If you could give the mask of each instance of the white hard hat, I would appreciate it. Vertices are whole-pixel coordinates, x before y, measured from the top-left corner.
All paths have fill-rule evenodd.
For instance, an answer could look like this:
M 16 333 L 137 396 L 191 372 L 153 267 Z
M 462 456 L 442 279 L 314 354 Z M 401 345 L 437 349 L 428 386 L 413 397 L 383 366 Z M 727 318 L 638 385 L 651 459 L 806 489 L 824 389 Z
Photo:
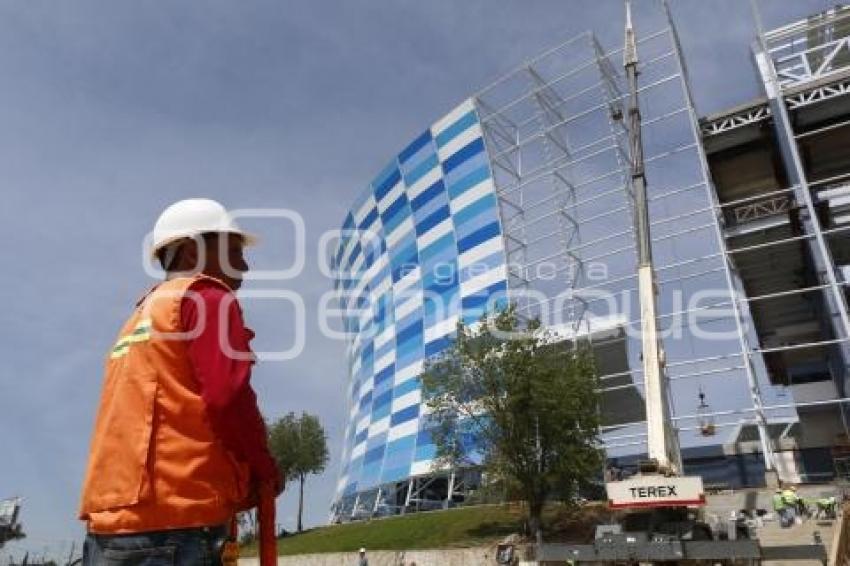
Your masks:
M 241 235 L 246 246 L 256 243 L 256 238 L 242 230 L 223 205 L 214 200 L 202 198 L 193 198 L 179 201 L 171 205 L 163 211 L 155 223 L 152 235 L 152 246 L 151 253 L 154 257 L 162 248 L 172 243 L 185 238 L 190 238 L 207 233 L 229 233 Z
M 362 547 L 361 547 L 359 551 L 361 553 L 365 553 L 366 551 L 366 549 Z

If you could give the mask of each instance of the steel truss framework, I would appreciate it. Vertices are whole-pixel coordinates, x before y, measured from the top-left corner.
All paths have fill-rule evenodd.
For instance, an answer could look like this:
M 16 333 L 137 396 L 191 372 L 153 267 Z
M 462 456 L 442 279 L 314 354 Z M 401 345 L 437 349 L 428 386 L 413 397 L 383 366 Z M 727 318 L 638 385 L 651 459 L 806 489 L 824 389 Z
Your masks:
M 622 50 L 605 51 L 592 33 L 584 33 L 529 61 L 476 95 L 493 167 L 509 260 L 510 283 L 520 311 L 538 317 L 551 305 L 558 305 L 552 312 L 565 315 L 574 329 L 589 328 L 593 304 L 603 300 L 586 297 L 586 292 L 613 288 L 630 294 L 636 289 L 620 287 L 635 276 L 629 272 L 607 277 L 602 282 L 586 276 L 592 263 L 624 264 L 634 254 L 626 127 L 623 121 L 623 78 L 618 59 Z M 643 113 L 648 136 L 677 126 L 691 135 L 667 144 L 656 144 L 646 161 L 658 169 L 680 166 L 675 161 L 684 155 L 693 159 L 691 175 L 681 175 L 695 182 L 651 192 L 650 200 L 661 207 L 683 196 L 692 200 L 702 191 L 706 206 L 660 217 L 656 211 L 652 216 L 652 227 L 663 234 L 653 237 L 653 245 L 675 244 L 675 239 L 695 234 L 709 235 L 719 252 L 660 265 L 657 271 L 675 274 L 659 283 L 675 287 L 687 279 L 723 275 L 733 313 L 730 317 L 738 329 L 737 344 L 727 357 L 738 361 L 718 368 L 699 356 L 678 364 L 684 373 L 670 376 L 672 380 L 731 372 L 746 379 L 758 425 L 764 425 L 760 388 L 766 381 L 766 369 L 757 348 L 748 306 L 742 298 L 741 283 L 729 259 L 721 230 L 722 212 L 714 196 L 679 41 L 665 3 L 663 28 L 640 38 L 639 49 L 648 53 L 641 66 L 640 96 L 664 102 Z M 559 275 L 561 288 L 552 286 L 536 267 L 549 265 L 548 274 Z M 618 226 L 591 237 L 583 236 L 593 224 L 605 226 Z M 635 376 L 640 369 L 601 376 L 603 380 Z M 638 380 L 602 388 L 609 391 L 642 385 Z M 662 318 L 708 309 L 703 307 L 664 314 Z M 516 85 L 521 76 L 530 77 L 526 91 Z M 771 446 L 764 444 L 764 450 L 769 467 Z M 560 67 L 552 61 L 560 58 L 569 62 Z M 631 317 L 625 325 L 637 326 L 639 321 Z M 570 297 L 565 302 L 559 293 L 566 289 Z M 548 193 L 541 186 L 548 182 Z
M 841 377 L 847 373 L 847 348 L 850 344 L 846 315 L 846 290 L 848 283 L 838 273 L 827 238 L 849 235 L 846 224 L 825 230 L 819 223 L 813 206 L 819 202 L 833 206 L 832 199 L 839 201 L 850 189 L 850 174 L 842 174 L 823 179 L 807 179 L 797 152 L 796 140 L 850 125 L 847 121 L 798 134 L 790 127 L 787 112 L 847 94 L 850 81 L 846 77 L 850 70 L 850 59 L 830 56 L 828 78 L 833 81 L 824 84 L 824 65 L 805 82 L 799 75 L 793 85 L 785 81 L 791 91 L 771 84 L 771 66 L 760 65 L 768 92 L 775 92 L 774 105 L 748 108 L 701 125 L 702 134 L 707 137 L 770 118 L 775 113 L 781 117 L 776 125 L 778 137 L 786 143 L 784 154 L 790 177 L 797 180 L 792 186 L 721 204 L 713 203 L 719 226 L 727 238 L 742 233 L 736 228 L 764 229 L 788 223 L 788 212 L 794 210 L 802 213 L 804 233 L 790 237 L 774 236 L 759 244 L 733 247 L 721 253 L 728 258 L 752 252 L 758 253 L 790 244 L 803 243 L 811 248 L 821 279 L 819 283 L 745 298 L 739 287 L 739 296 L 709 305 L 707 309 L 728 307 L 737 303 L 746 315 L 748 305 L 793 296 L 822 295 L 830 310 L 830 320 L 834 337 L 759 346 L 750 350 L 754 362 L 763 361 L 760 355 L 827 348 L 841 352 L 842 364 L 832 369 L 838 392 L 833 398 L 807 402 L 762 404 L 760 411 L 755 401 L 752 409 L 712 412 L 713 417 L 735 417 L 732 421 L 718 423 L 718 427 L 740 426 L 742 416 L 750 420 L 749 414 L 775 415 L 779 411 L 801 407 L 839 407 L 847 433 L 846 396 Z M 722 359 L 727 365 L 703 371 L 672 377 L 673 380 L 735 370 L 743 367 L 732 361 L 738 356 L 722 356 L 714 360 L 695 360 L 682 363 L 686 367 Z M 850 22 L 850 11 L 828 13 L 825 22 L 818 22 L 818 27 L 846 25 Z M 643 433 L 608 438 L 619 441 L 606 447 L 642 446 L 644 441 L 633 439 Z M 834 49 L 829 53 L 840 54 L 846 47 L 846 40 L 825 34 Z M 776 34 L 765 34 L 761 39 L 762 52 L 773 53 L 767 45 Z M 696 421 L 700 414 L 674 416 L 675 421 Z M 680 433 L 699 426 L 679 426 Z M 690 311 L 664 314 L 663 319 Z M 602 376 L 603 382 L 620 375 Z M 824 50 L 813 46 L 805 52 Z M 807 35 L 806 28 L 798 28 L 798 32 Z M 747 322 L 751 317 L 743 316 L 742 321 Z M 780 107 L 775 100 L 784 101 Z M 757 391 L 753 401 L 760 397 Z M 750 342 L 758 345 L 757 338 Z
M 768 47 L 774 71 L 774 77 L 779 86 L 785 91 L 843 73 L 850 58 L 850 37 L 839 30 L 850 21 L 850 10 L 838 7 L 800 21 L 766 32 L 760 33 L 760 43 Z
M 766 33 L 760 32 L 760 46 L 770 54 L 772 73 L 777 86 L 787 107 L 792 110 L 848 94 L 850 90 L 850 67 L 850 36 L 837 34 L 835 30 L 850 24 L 850 12 L 845 8 L 835 8 L 817 17 L 794 23 Z M 703 136 L 712 136 L 768 119 L 771 115 L 771 110 L 767 102 L 703 123 L 702 130 Z
M 457 504 L 462 504 L 475 494 L 481 485 L 481 470 L 471 467 L 455 470 L 448 469 L 436 470 L 430 475 L 412 477 L 405 481 L 386 484 L 341 500 L 331 508 L 331 522 L 368 519 L 378 517 L 449 508 Z
M 761 69 L 767 87 L 775 90 L 790 111 L 847 95 L 850 91 L 850 37 L 845 33 L 850 22 L 850 10 L 845 7 L 838 7 L 813 17 L 767 32 L 760 30 L 759 49 L 769 55 L 771 84 L 767 82 L 766 68 Z M 763 121 L 771 117 L 772 110 L 767 102 L 704 122 L 701 131 L 707 137 L 727 132 L 734 129 Z M 769 98 L 772 91 L 768 90 Z
M 823 14 L 767 32 L 761 31 L 759 43 L 761 49 L 769 53 L 773 79 L 788 109 L 793 110 L 850 94 L 850 37 L 836 32 L 850 24 L 850 11 L 846 8 L 835 8 Z M 702 123 L 702 133 L 706 137 L 724 133 L 737 128 L 757 123 L 770 118 L 772 113 L 770 105 L 766 102 Z
M 732 130 L 762 122 L 771 118 L 771 111 L 768 105 L 765 103 L 758 106 L 748 108 L 701 123 L 701 134 L 707 138 L 715 135 L 727 133 Z M 828 84 L 817 86 L 810 85 L 799 92 L 788 94 L 783 97 L 789 109 L 794 110 L 818 103 L 827 101 L 850 94 L 850 78 L 842 77 Z
M 725 133 L 738 128 L 762 122 L 770 117 L 770 111 L 765 102 L 765 104 L 740 110 L 702 123 L 701 128 L 702 135 L 706 137 Z

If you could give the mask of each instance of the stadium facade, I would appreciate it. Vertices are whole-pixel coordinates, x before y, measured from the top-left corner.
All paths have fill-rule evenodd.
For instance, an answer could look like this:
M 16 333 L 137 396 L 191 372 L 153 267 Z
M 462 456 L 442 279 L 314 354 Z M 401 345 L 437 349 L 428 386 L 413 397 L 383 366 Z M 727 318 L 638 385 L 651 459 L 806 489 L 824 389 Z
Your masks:
M 475 469 L 438 470 L 419 381 L 425 359 L 446 350 L 458 321 L 473 323 L 488 309 L 513 301 L 522 315 L 539 317 L 566 340 L 589 340 L 593 345 L 603 398 L 603 440 L 608 456 L 628 465 L 644 453 L 639 321 L 621 49 L 606 50 L 590 32 L 550 49 L 474 95 L 425 130 L 391 160 L 352 204 L 332 261 L 347 333 L 350 378 L 348 421 L 332 518 L 339 520 L 453 504 L 475 489 L 480 478 Z M 643 22 L 648 32 L 639 35 L 641 108 L 662 336 L 674 416 L 686 468 L 719 485 L 759 485 L 769 469 L 790 480 L 822 481 L 844 472 L 847 431 L 846 401 L 850 342 L 845 276 L 850 270 L 850 10 L 837 8 L 759 35 L 754 54 L 765 97 L 701 120 L 695 109 L 677 33 L 666 4 Z

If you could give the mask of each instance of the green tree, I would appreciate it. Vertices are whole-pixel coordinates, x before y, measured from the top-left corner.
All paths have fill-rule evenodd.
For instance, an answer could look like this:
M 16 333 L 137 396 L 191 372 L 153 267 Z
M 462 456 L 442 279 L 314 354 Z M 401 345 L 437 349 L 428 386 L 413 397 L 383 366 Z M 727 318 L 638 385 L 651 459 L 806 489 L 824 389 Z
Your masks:
M 544 501 L 555 499 L 575 505 L 579 489 L 594 481 L 602 465 L 602 455 L 599 449 L 599 399 L 592 355 L 589 346 L 560 340 L 535 321 L 521 325 L 513 308 L 509 308 L 488 319 L 482 319 L 477 332 L 461 324 L 451 347 L 427 363 L 423 376 L 423 395 L 431 411 L 432 434 L 437 448 L 437 464 L 455 466 L 473 463 L 482 465 L 490 480 L 513 486 L 528 506 L 528 531 L 542 541 L 541 518 Z
M 326 434 L 317 417 L 303 412 L 300 417 L 291 412 L 269 426 L 269 448 L 279 467 L 287 478 L 297 477 L 299 481 L 299 502 L 297 518 L 297 531 L 301 532 L 303 528 L 302 522 L 305 479 L 307 475 L 321 473 L 325 468 L 329 459 Z

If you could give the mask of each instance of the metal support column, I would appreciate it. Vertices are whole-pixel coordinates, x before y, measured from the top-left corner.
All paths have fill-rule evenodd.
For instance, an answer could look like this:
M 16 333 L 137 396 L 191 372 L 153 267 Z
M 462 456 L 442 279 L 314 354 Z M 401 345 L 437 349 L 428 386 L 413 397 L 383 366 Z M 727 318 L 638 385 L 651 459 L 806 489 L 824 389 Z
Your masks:
M 409 507 L 413 491 L 413 486 L 416 478 L 411 478 L 408 482 L 408 486 L 407 493 L 405 497 L 405 501 L 404 506 L 402 510 L 402 514 L 405 514 L 408 507 Z
M 376 493 L 375 500 L 375 501 L 373 505 L 372 514 L 374 515 L 378 510 L 379 505 L 381 500 L 382 492 L 383 487 L 379 487 Z
M 357 512 L 357 510 L 359 505 L 360 495 L 358 492 L 353 503 L 351 513 L 349 518 L 354 518 Z

